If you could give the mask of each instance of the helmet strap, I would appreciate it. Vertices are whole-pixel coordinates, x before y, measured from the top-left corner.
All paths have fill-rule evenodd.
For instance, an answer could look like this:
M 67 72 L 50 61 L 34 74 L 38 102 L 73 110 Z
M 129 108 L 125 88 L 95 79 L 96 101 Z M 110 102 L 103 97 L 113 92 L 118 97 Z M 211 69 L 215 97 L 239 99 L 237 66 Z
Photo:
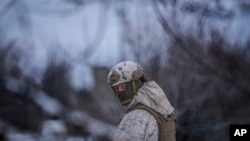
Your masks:
M 136 95 L 136 85 L 134 80 L 132 80 L 131 83 L 132 83 L 133 95 L 133 96 Z

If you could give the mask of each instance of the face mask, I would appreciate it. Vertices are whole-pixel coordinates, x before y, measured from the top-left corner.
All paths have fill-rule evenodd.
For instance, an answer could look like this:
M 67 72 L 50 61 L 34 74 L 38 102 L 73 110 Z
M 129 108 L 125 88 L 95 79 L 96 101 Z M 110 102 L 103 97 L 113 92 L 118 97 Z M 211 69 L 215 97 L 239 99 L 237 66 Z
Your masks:
M 116 95 L 122 105 L 126 105 L 130 103 L 131 102 L 134 95 L 133 93 L 133 89 L 131 83 L 129 83 L 128 85 L 127 83 L 126 90 L 124 91 L 118 91 L 117 90 Z
M 125 91 L 118 91 L 115 89 L 113 89 L 117 98 L 118 98 L 121 104 L 124 105 L 124 106 L 129 104 L 132 100 L 138 89 L 142 86 L 142 82 L 140 80 L 136 80 L 135 82 L 134 80 L 134 89 L 133 86 L 133 81 L 128 82 L 126 83 L 126 87 Z

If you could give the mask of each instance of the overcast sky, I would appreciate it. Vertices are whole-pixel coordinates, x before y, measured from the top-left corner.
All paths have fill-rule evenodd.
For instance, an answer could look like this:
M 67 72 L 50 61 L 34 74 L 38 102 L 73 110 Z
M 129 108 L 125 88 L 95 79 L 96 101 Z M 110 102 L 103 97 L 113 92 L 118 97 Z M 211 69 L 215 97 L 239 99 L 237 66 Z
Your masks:
M 2 14 L 0 20 L 0 29 L 2 32 L 2 43 L 8 44 L 10 41 L 15 40 L 17 46 L 22 48 L 27 57 L 20 59 L 20 65 L 23 69 L 25 74 L 29 75 L 33 72 L 42 72 L 46 66 L 49 53 L 50 50 L 55 50 L 59 52 L 58 57 L 72 63 L 73 68 L 71 75 L 75 88 L 82 87 L 84 85 L 88 87 L 93 85 L 92 74 L 90 66 L 94 64 L 109 66 L 116 63 L 119 57 L 118 52 L 120 29 L 117 17 L 113 7 L 107 7 L 98 2 L 93 2 L 86 5 L 79 6 L 77 7 L 72 4 L 61 2 L 63 1 L 58 0 L 43 2 L 45 1 L 36 1 L 26 0 L 22 2 L 18 2 L 18 1 L 5 12 L 5 6 L 8 5 L 8 0 L 1 1 Z M 86 61 L 83 55 L 90 53 L 85 53 L 84 50 L 89 45 L 95 46 L 95 51 L 90 51 L 91 55 Z M 85 77 L 79 77 L 83 75 Z
M 81 88 L 83 85 L 87 87 L 92 87 L 94 83 L 92 77 L 91 66 L 96 65 L 106 66 L 110 67 L 119 61 L 121 54 L 126 54 L 127 59 L 133 60 L 134 58 L 127 48 L 120 52 L 121 47 L 125 48 L 121 40 L 122 28 L 117 12 L 120 8 L 125 9 L 134 28 L 138 28 L 138 21 L 141 15 L 137 12 L 142 12 L 139 7 L 144 7 L 147 12 L 148 20 L 155 21 L 155 17 L 153 13 L 152 7 L 139 0 L 134 1 L 122 2 L 112 1 L 108 4 L 104 4 L 100 2 L 90 2 L 83 5 L 75 5 L 71 3 L 60 0 L 21 0 L 1 0 L 0 5 L 0 35 L 2 44 L 7 44 L 15 39 L 17 47 L 22 48 L 26 55 L 20 62 L 20 67 L 23 68 L 25 76 L 33 74 L 35 78 L 44 70 L 47 64 L 48 55 L 48 51 L 54 50 L 58 51 L 58 58 L 72 62 L 73 67 L 70 75 L 75 88 Z M 250 36 L 250 29 L 248 26 L 250 22 L 250 14 L 243 12 L 240 8 L 240 2 L 233 2 L 233 0 L 221 0 L 221 4 L 223 5 L 225 12 L 232 10 L 234 11 L 233 19 L 226 20 L 210 17 L 206 19 L 205 29 L 209 30 L 209 28 L 214 27 L 224 34 L 230 43 L 235 43 L 244 44 Z M 176 20 L 180 20 L 180 30 L 187 32 L 193 33 L 197 30 L 194 22 L 198 16 L 194 14 L 183 14 L 181 10 L 177 15 Z M 161 35 L 162 33 L 155 23 L 152 22 L 157 34 Z M 171 14 L 171 6 L 164 12 Z M 209 5 L 213 9 L 215 6 L 212 1 Z M 84 50 L 90 46 L 95 50 Z M 181 9 L 183 5 L 179 4 L 177 8 Z M 38 74 L 30 73 L 32 72 L 38 72 Z M 186 2 L 182 0 L 180 3 Z M 166 15 L 167 18 L 171 17 Z M 196 0 L 191 1 L 198 2 Z

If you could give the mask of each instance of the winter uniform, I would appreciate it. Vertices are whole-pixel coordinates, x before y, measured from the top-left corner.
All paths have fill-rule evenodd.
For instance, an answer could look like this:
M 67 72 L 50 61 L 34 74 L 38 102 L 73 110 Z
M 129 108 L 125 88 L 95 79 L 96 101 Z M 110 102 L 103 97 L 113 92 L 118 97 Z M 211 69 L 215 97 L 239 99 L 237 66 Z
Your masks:
M 125 114 L 118 128 L 114 137 L 114 141 L 157 141 L 158 139 L 158 133 L 159 135 L 158 126 L 156 120 L 150 113 L 144 110 L 138 109 L 136 109 L 132 111 Z M 166 118 L 172 113 L 173 113 L 174 109 L 169 102 L 165 94 L 161 88 L 153 81 L 145 83 L 144 84 L 138 91 L 137 94 L 128 106 L 124 106 L 126 112 L 127 111 L 137 104 L 140 103 L 145 105 L 153 109 L 161 114 Z
M 153 81 L 148 82 L 147 76 L 143 69 L 139 64 L 129 61 L 124 61 L 119 63 L 114 67 L 110 71 L 108 77 L 108 83 L 114 91 L 115 95 L 123 106 L 125 111 L 125 114 L 120 123 L 114 137 L 114 141 L 161 141 L 159 140 L 175 141 L 175 118 L 173 115 L 174 109 L 168 100 L 165 94 L 161 88 Z M 139 104 L 148 108 L 137 108 Z M 171 114 L 171 122 L 168 122 L 168 120 Z M 153 110 L 155 112 L 149 112 Z M 121 89 L 124 87 L 126 89 Z M 158 120 L 161 119 L 161 122 Z

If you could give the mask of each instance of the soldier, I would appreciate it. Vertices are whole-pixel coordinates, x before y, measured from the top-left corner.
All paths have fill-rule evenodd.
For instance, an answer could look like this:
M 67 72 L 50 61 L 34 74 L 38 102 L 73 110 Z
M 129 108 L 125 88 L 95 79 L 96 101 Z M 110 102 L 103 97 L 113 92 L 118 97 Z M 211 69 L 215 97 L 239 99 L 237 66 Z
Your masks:
M 115 95 L 119 101 L 124 107 L 125 113 L 121 121 L 115 134 L 114 139 L 116 141 L 175 141 L 176 139 L 175 135 L 176 133 L 176 119 L 174 113 L 174 109 L 168 100 L 165 94 L 156 82 L 152 81 L 148 81 L 147 75 L 142 67 L 138 64 L 134 62 L 130 61 L 124 61 L 119 63 L 111 69 L 108 75 L 108 82 L 109 86 L 114 90 Z

